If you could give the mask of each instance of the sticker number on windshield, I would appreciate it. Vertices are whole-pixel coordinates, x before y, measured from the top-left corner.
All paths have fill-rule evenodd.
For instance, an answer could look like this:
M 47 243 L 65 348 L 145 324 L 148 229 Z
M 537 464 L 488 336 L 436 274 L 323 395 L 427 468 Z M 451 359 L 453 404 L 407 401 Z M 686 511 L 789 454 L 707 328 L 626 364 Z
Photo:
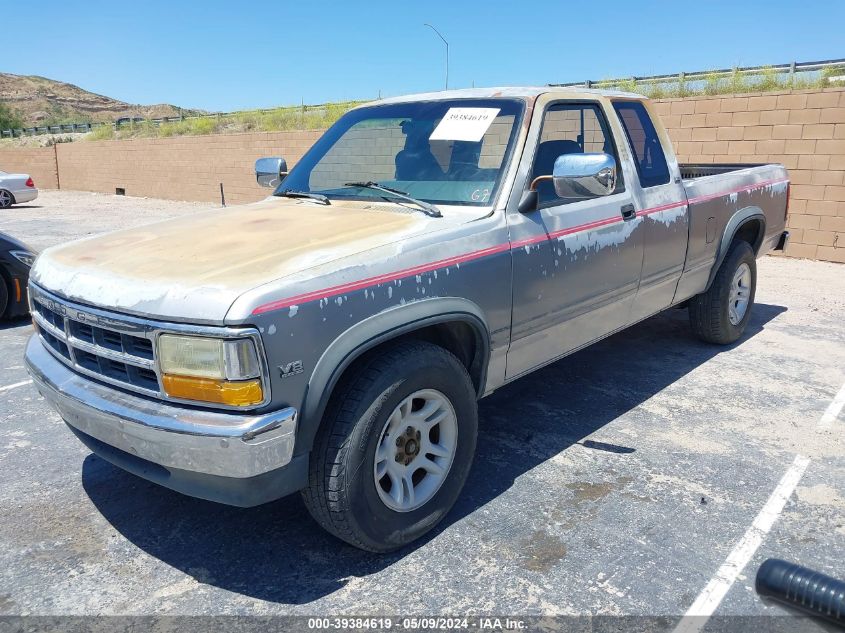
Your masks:
M 448 110 L 430 136 L 430 140 L 444 140 L 477 142 L 481 140 L 487 130 L 495 119 L 501 109 L 495 108 L 454 107 Z
M 489 199 L 490 191 L 487 187 L 482 189 L 477 189 L 472 192 L 471 197 L 472 201 L 481 202 L 485 202 Z

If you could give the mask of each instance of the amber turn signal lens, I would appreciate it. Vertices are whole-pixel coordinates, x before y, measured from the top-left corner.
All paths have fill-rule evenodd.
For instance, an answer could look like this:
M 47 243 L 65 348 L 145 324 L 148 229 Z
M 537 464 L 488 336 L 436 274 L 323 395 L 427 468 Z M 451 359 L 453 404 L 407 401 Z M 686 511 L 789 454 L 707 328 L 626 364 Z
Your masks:
M 211 379 L 169 375 L 165 374 L 162 379 L 164 389 L 169 397 L 235 406 L 246 406 L 260 404 L 264 398 L 262 387 L 259 379 L 240 381 L 228 381 Z

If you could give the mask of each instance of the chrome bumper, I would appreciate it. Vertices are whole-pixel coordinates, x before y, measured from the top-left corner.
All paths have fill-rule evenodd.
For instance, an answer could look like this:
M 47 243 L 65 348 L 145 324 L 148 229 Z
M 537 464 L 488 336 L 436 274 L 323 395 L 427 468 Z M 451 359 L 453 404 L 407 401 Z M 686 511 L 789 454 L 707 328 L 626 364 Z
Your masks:
M 198 410 L 159 402 L 120 391 L 83 377 L 68 368 L 53 356 L 35 335 L 28 343 L 25 356 L 26 367 L 39 391 L 57 410 L 68 425 L 112 447 L 167 468 L 231 478 L 249 478 L 281 468 L 290 462 L 293 454 L 297 412 L 293 407 L 262 415 L 238 414 Z

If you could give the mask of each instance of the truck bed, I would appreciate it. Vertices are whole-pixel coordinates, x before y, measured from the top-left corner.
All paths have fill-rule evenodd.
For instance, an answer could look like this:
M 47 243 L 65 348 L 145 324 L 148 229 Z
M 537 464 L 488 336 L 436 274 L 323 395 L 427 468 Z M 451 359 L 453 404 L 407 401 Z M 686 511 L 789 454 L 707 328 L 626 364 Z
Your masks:
M 750 163 L 746 164 L 736 163 L 719 163 L 697 164 L 682 164 L 679 164 L 682 178 L 686 180 L 699 178 L 707 176 L 718 175 L 750 168 L 763 166 L 765 164 L 756 164 Z
M 689 209 L 689 240 L 684 272 L 676 295 L 680 297 L 689 297 L 702 292 L 707 286 L 712 273 L 729 245 L 729 238 L 736 224 L 750 218 L 757 218 L 762 222 L 763 234 L 759 239 L 758 256 L 763 255 L 777 245 L 785 228 L 787 201 L 788 174 L 781 164 L 716 164 L 694 165 L 680 165 Z

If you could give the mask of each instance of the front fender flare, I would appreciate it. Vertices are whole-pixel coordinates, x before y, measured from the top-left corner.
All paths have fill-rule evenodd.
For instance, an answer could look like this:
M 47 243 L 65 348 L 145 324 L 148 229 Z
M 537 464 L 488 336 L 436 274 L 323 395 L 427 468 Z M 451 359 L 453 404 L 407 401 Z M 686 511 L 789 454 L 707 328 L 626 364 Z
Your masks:
M 310 451 L 332 392 L 344 371 L 362 354 L 380 344 L 424 327 L 440 323 L 459 321 L 469 324 L 480 339 L 478 349 L 483 356 L 480 360 L 479 396 L 483 392 L 490 352 L 490 334 L 483 312 L 477 304 L 466 299 L 450 297 L 434 297 L 389 308 L 357 323 L 345 331 L 332 342 L 319 358 L 309 380 L 300 413 L 296 442 L 295 455 Z
M 758 250 L 765 234 L 766 220 L 764 212 L 758 207 L 752 206 L 737 210 L 730 218 L 727 223 L 722 235 L 714 264 L 711 270 L 705 290 L 709 289 L 719 269 L 727 254 L 734 237 L 742 226 L 748 222 L 754 220 L 760 220 L 761 226 L 756 242 L 752 247 L 756 253 Z

